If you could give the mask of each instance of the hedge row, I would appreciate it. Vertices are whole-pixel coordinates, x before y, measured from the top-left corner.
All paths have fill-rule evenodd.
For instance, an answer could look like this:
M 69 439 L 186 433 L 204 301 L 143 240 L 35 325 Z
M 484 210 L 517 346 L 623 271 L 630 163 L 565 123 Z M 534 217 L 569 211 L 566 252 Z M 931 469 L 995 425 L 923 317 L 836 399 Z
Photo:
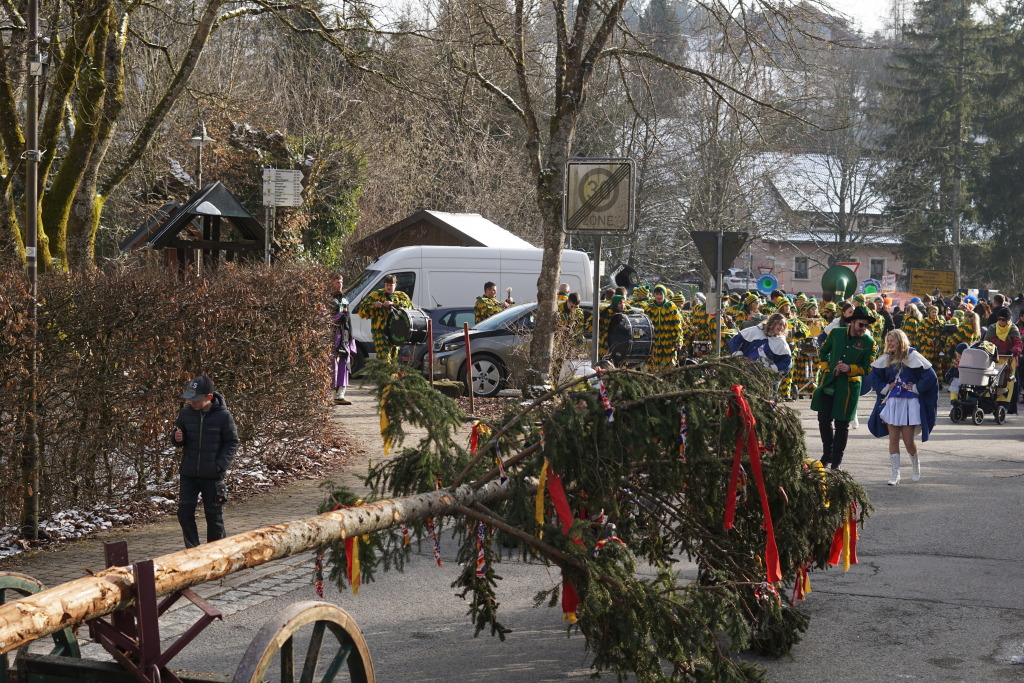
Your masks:
M 328 412 L 325 408 L 328 379 L 328 279 L 322 269 L 294 264 L 253 267 L 228 265 L 203 277 L 182 278 L 159 268 L 137 266 L 45 277 L 40 280 L 37 387 L 39 432 L 43 464 L 40 491 L 41 516 L 66 507 L 116 501 L 166 484 L 176 476 L 176 456 L 166 440 L 186 384 L 195 374 L 209 374 L 234 415 L 245 455 L 258 458 L 273 451 L 274 444 L 319 440 L 326 432 Z M 0 273 L 0 526 L 18 522 L 23 494 L 20 473 L 29 394 L 28 352 L 31 329 L 26 284 L 20 273 Z

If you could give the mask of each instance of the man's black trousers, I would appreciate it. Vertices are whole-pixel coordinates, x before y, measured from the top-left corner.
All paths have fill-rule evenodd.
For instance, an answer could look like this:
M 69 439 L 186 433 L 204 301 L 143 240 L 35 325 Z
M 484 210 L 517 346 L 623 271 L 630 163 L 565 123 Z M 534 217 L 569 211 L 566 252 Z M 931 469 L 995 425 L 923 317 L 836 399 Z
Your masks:
M 199 497 L 202 496 L 204 510 L 207 526 L 207 543 L 226 537 L 223 513 L 223 505 L 226 499 L 226 488 L 223 480 L 193 477 L 181 475 L 180 480 L 180 488 L 178 512 L 178 519 L 183 533 L 186 549 L 200 545 L 195 515 Z

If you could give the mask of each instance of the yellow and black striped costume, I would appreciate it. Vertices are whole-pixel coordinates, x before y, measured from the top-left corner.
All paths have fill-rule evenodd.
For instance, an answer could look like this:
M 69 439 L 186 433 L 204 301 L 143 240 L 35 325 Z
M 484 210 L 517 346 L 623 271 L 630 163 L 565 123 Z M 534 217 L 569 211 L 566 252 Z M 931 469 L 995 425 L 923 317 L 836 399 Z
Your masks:
M 922 341 L 920 337 L 922 326 L 922 321 L 908 315 L 904 315 L 900 328 L 908 338 L 910 346 L 924 355 L 924 350 L 922 346 Z
M 918 350 L 923 355 L 936 367 L 936 373 L 940 363 L 939 351 L 941 343 L 942 329 L 945 323 L 940 317 L 932 318 L 931 313 L 933 309 L 937 314 L 938 308 L 933 306 L 928 309 L 930 316 L 922 321 L 919 329 L 918 338 L 921 344 Z
M 493 298 L 482 295 L 477 297 L 476 302 L 474 307 L 475 323 L 479 323 L 484 320 L 502 311 L 504 307 L 502 303 Z
M 653 329 L 653 344 L 652 353 L 648 363 L 648 370 L 655 371 L 672 366 L 675 356 L 676 347 L 682 334 L 682 320 L 679 310 L 667 297 L 660 305 L 655 300 L 648 304 L 645 311 L 651 321 Z
M 386 294 L 384 289 L 379 289 L 367 295 L 358 305 L 355 312 L 359 317 L 371 320 L 371 329 L 374 342 L 375 351 L 379 359 L 394 362 L 397 358 L 399 347 L 392 344 L 386 335 L 388 320 L 392 312 L 392 308 L 387 306 L 377 308 L 373 307 L 376 302 L 392 302 L 395 308 L 413 308 L 413 303 L 406 293 L 397 290 L 391 295 Z
M 793 362 L 787 375 L 782 379 L 779 389 L 779 398 L 790 399 L 795 379 L 799 381 L 800 386 L 808 379 L 804 371 L 806 363 Z M 798 359 L 799 341 L 808 337 L 809 333 L 806 325 L 799 318 L 788 318 L 787 341 L 790 347 L 791 355 L 794 360 Z

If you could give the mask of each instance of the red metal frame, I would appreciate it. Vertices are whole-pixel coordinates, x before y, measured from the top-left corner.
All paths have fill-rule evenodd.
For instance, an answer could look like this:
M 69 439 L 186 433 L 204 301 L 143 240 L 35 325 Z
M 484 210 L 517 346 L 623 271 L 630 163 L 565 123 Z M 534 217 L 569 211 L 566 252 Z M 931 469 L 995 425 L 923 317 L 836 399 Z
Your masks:
M 204 629 L 215 620 L 222 618 L 222 613 L 188 588 L 171 594 L 158 603 L 156 594 L 153 561 L 147 560 L 132 564 L 136 594 L 134 605 L 112 614 L 109 623 L 101 617 L 88 622 L 91 637 L 105 649 L 141 683 L 181 683 L 181 679 L 168 668 L 169 662 Z M 159 618 L 182 596 L 202 610 L 203 615 L 167 649 L 161 652 Z M 128 565 L 128 555 L 126 541 L 104 544 L 107 567 Z

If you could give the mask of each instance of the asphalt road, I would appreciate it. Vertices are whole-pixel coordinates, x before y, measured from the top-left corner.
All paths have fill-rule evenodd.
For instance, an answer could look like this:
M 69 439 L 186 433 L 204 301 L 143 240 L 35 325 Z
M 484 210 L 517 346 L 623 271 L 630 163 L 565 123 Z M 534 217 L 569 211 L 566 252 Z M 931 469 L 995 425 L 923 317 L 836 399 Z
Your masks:
M 876 509 L 857 543 L 860 563 L 844 573 L 840 569 L 811 573 L 812 592 L 801 607 L 811 616 L 810 628 L 789 656 L 776 660 L 742 655 L 764 667 L 773 681 L 1024 681 L 1024 667 L 1011 661 L 1024 654 L 1024 594 L 1022 588 L 1020 515 L 1024 505 L 1024 416 L 1012 416 L 1000 427 L 989 417 L 982 426 L 949 423 L 947 402 L 942 402 L 937 430 L 922 448 L 923 479 L 911 483 L 908 468 L 902 484 L 890 488 L 886 442 L 872 438 L 864 426 L 852 432 L 844 467 L 864 484 Z M 463 602 L 449 587 L 457 572 L 454 541 L 443 541 L 444 566 L 438 569 L 425 545 L 404 574 L 388 573 L 362 588 L 358 596 L 327 587 L 325 598 L 349 611 L 366 635 L 380 681 L 550 681 L 584 679 L 590 675 L 588 654 L 581 636 L 567 638 L 558 609 L 533 608 L 532 595 L 558 581 L 557 572 L 543 566 L 504 561 L 499 599 L 504 622 L 514 630 L 503 643 L 485 633 L 475 638 Z M 256 631 L 278 610 L 296 601 L 314 599 L 311 555 L 276 562 L 197 589 L 228 614 L 224 622 L 214 624 L 172 662 L 174 667 L 231 674 Z M 367 394 L 353 390 L 354 407 L 342 414 L 343 424 L 371 450 L 379 446 L 378 424 Z M 817 424 L 805 401 L 787 404 L 801 411 L 811 453 L 817 453 Z M 175 610 L 162 621 L 163 636 L 170 638 L 191 622 L 187 610 Z M 85 655 L 100 658 L 92 645 Z

